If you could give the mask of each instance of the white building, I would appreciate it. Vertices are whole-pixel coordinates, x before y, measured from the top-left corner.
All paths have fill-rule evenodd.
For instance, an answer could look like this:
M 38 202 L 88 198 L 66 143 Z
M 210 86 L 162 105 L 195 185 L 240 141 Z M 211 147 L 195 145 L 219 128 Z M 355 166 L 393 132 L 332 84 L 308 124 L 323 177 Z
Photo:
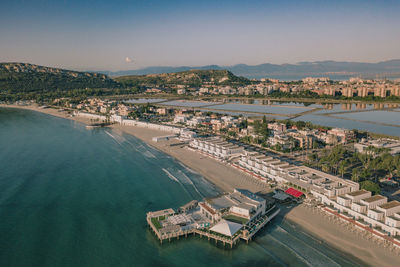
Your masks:
M 237 156 L 241 155 L 244 150 L 244 148 L 240 146 L 232 144 L 226 141 L 225 141 L 218 137 L 212 137 L 208 138 L 196 138 L 192 140 L 189 144 L 190 147 L 201 151 L 216 157 L 223 159 L 228 159 Z
M 266 209 L 266 200 L 254 194 L 247 190 L 241 189 L 234 189 L 234 192 L 227 194 L 211 199 L 206 202 L 200 202 L 199 204 L 201 213 L 214 222 L 221 220 L 223 216 L 231 215 L 242 218 L 247 219 L 249 222 L 261 216 L 265 215 Z
M 230 193 L 230 198 L 236 205 L 231 206 L 229 210 L 231 214 L 251 220 L 265 214 L 266 208 L 266 200 L 254 194 L 247 190 L 239 189 L 235 189 L 231 195 Z
M 203 117 L 198 116 L 191 118 L 192 119 L 186 121 L 186 125 L 193 127 L 195 127 L 205 121 Z
M 180 138 L 186 140 L 190 140 L 196 138 L 197 136 L 196 132 L 190 130 L 186 128 L 184 128 L 180 130 Z
M 98 121 L 101 122 L 105 122 L 107 119 L 107 117 L 103 115 L 101 115 L 89 113 L 77 111 L 74 111 L 74 116 L 86 118 L 92 120 Z
M 161 124 L 158 124 L 146 122 L 135 120 L 127 119 L 123 119 L 121 122 L 122 125 L 129 126 L 135 126 L 152 129 L 161 131 L 170 132 L 176 134 L 180 134 L 181 130 L 181 128 L 173 126 Z
M 355 139 L 355 136 L 354 131 L 346 129 L 336 128 L 334 128 L 330 130 L 326 133 L 336 136 L 338 139 L 338 141 L 344 144 L 349 142 Z
M 371 146 L 377 148 L 388 150 L 389 153 L 393 155 L 400 154 L 400 141 L 391 139 L 375 139 L 373 140 L 368 140 L 370 141 L 365 140 L 359 143 L 354 144 L 354 147 L 356 151 L 361 153 L 365 153 L 367 148 Z
M 174 121 L 172 122 L 177 123 L 186 123 L 186 122 L 189 118 L 190 116 L 185 114 L 179 115 L 181 114 L 176 114 L 174 118 Z
M 246 151 L 241 156 L 239 162 L 240 167 L 245 169 L 265 179 L 265 181 L 270 180 L 280 183 L 289 183 L 294 184 L 305 190 L 309 190 L 313 189 L 326 194 L 329 196 L 336 196 L 350 192 L 355 191 L 359 189 L 359 184 L 355 182 L 348 180 L 313 169 L 303 166 L 295 166 L 279 159 L 256 152 Z
M 330 196 L 324 193 L 319 192 L 315 190 L 311 190 L 312 194 L 323 203 L 336 210 L 344 216 L 348 217 L 354 220 L 359 224 L 371 227 L 373 231 L 383 232 L 392 236 L 400 235 L 400 202 L 394 201 L 387 202 L 387 198 L 380 195 L 371 196 L 371 192 L 364 190 L 355 191 L 338 196 Z

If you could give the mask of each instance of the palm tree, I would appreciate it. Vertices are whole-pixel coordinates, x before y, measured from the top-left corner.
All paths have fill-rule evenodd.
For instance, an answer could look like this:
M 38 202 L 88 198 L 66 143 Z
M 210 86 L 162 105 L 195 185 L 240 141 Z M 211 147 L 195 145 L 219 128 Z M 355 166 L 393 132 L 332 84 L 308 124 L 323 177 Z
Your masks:
M 323 164 L 322 167 L 322 171 L 327 172 L 329 172 L 330 168 L 331 170 L 330 166 L 329 166 L 325 164 Z
M 356 182 L 360 182 L 359 181 L 360 172 L 358 168 L 354 168 L 352 171 L 352 181 Z
M 348 167 L 347 166 L 346 160 L 345 162 L 344 160 L 340 162 L 339 167 L 339 171 L 341 175 L 342 179 L 344 175 L 344 174 L 346 171 Z

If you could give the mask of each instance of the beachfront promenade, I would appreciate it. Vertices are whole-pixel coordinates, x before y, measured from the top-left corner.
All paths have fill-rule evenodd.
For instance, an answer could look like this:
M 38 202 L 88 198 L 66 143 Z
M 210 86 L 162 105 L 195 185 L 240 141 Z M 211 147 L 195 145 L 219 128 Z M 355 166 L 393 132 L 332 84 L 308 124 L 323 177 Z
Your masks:
M 349 222 L 353 222 L 354 226 L 358 227 L 362 230 L 370 233 L 379 239 L 383 239 L 396 247 L 399 247 L 400 225 L 400 202 L 396 201 L 392 201 L 388 202 L 386 197 L 378 195 L 372 197 L 370 192 L 361 190 L 358 183 L 329 174 L 307 167 L 294 165 L 282 160 L 278 155 L 268 155 L 259 152 L 248 150 L 244 150 L 236 160 L 231 160 L 229 164 L 249 175 L 259 182 L 266 184 L 274 182 L 279 186 L 284 188 L 293 186 L 307 193 L 308 197 L 328 206 L 324 211 L 334 213 L 340 218 L 347 218 Z M 216 140 L 209 138 L 190 142 L 190 147 L 193 149 L 211 156 L 225 159 L 227 157 L 218 150 Z

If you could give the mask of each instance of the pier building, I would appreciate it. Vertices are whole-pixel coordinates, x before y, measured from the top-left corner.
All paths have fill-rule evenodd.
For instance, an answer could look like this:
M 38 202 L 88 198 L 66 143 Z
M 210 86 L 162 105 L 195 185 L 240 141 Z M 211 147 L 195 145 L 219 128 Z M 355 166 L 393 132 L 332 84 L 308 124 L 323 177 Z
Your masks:
M 280 210 L 273 202 L 269 202 L 247 190 L 241 189 L 235 189 L 233 192 L 200 202 L 192 201 L 181 207 L 176 212 L 172 209 L 168 209 L 154 212 L 147 212 L 147 222 L 149 226 L 158 238 L 161 243 L 166 240 L 170 241 L 174 238 L 179 239 L 180 237 L 197 234 L 201 237 L 214 240 L 216 243 L 221 242 L 224 246 L 228 244 L 231 248 L 242 239 L 247 242 L 251 240 L 253 236 L 277 215 Z

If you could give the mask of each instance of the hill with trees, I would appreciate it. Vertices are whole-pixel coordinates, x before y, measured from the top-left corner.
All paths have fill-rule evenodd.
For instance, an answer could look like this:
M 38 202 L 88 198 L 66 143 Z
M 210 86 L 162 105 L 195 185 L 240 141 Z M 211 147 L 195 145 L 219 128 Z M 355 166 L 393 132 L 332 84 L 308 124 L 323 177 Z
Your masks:
M 0 92 L 16 93 L 27 92 L 48 91 L 80 89 L 93 88 L 108 88 L 119 87 L 120 85 L 106 75 L 101 73 L 81 72 L 49 67 L 41 66 L 25 63 L 0 63 Z
M 122 85 L 130 87 L 135 86 L 144 86 L 167 87 L 178 85 L 184 85 L 190 87 L 200 87 L 206 85 L 225 85 L 238 86 L 252 83 L 249 79 L 242 77 L 235 76 L 234 74 L 226 70 L 189 70 L 186 71 L 171 73 L 151 74 L 147 75 L 132 75 L 116 77 L 115 80 L 121 83 Z

